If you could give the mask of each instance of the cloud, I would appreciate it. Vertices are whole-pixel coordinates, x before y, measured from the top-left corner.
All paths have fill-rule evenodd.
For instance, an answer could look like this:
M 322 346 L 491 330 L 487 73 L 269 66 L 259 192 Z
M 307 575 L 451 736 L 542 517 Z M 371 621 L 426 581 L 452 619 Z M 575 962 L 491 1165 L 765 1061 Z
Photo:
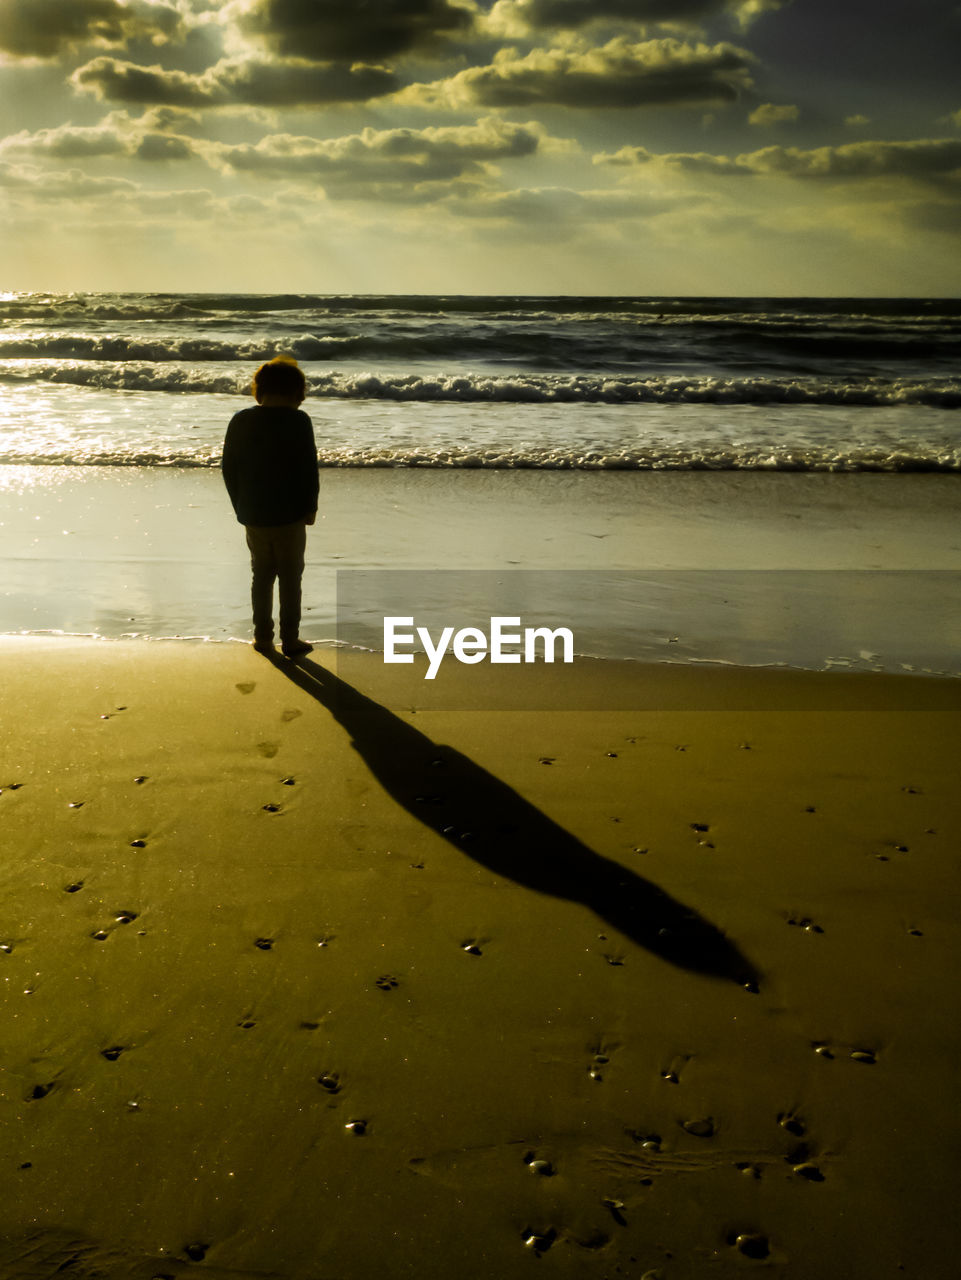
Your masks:
M 133 0 L 125 4 L 117 0 L 0 0 L 0 49 L 19 57 L 53 58 L 65 48 L 86 44 L 123 45 L 135 38 L 149 38 L 160 44 L 182 35 L 184 28 L 182 17 L 175 8 L 161 0 Z
M 180 121 L 182 114 L 162 110 L 148 112 L 138 118 L 132 118 L 122 111 L 111 113 L 99 125 L 79 127 L 67 124 L 51 129 L 41 129 L 32 133 L 24 130 L 0 140 L 0 153 L 44 160 L 67 160 L 109 156 L 134 158 L 147 161 L 185 160 L 196 154 L 194 141 L 171 132 L 169 126 Z
M 128 140 L 120 134 L 116 128 L 109 126 L 75 127 L 69 124 L 52 129 L 40 129 L 33 133 L 25 130 L 5 138 L 0 143 L 0 152 L 56 159 L 65 159 L 124 154 L 128 153 Z
M 862 114 L 855 114 L 846 117 L 844 121 L 845 125 L 851 127 L 862 127 L 867 126 L 870 122 L 870 118 Z
M 389 57 L 436 46 L 441 37 L 465 33 L 473 26 L 474 16 L 470 9 L 444 0 L 364 0 L 354 5 L 340 0 L 254 0 L 240 19 L 241 28 L 264 39 L 267 44 L 281 54 L 312 57 L 321 60 L 349 61 Z
M 738 163 L 744 163 L 758 172 L 781 173 L 797 178 L 814 179 L 845 179 L 871 177 L 905 177 L 919 179 L 940 177 L 961 168 L 961 139 L 923 139 L 911 141 L 866 141 L 806 150 L 795 148 L 770 147 L 738 158 Z
M 728 176 L 778 174 L 798 179 L 843 180 L 889 177 L 919 180 L 939 179 L 961 170 L 961 139 L 922 139 L 911 141 L 867 141 L 805 150 L 773 146 L 732 158 L 704 153 L 654 153 L 640 146 L 621 148 L 618 152 L 595 155 L 594 162 L 601 165 L 630 166 L 661 165 L 672 169 Z
M 587 227 L 595 219 L 647 218 L 675 208 L 676 200 L 672 197 L 654 197 L 620 190 L 582 191 L 556 187 L 490 191 L 477 191 L 468 195 L 458 194 L 445 201 L 445 208 L 457 216 L 477 220 L 498 219 L 530 223 L 539 226 L 550 223 L 552 227 L 559 221 L 579 221 Z
M 196 153 L 192 141 L 174 135 L 159 133 L 147 133 L 141 137 L 131 154 L 137 159 L 149 162 L 162 162 L 191 159 Z
M 421 105 L 459 107 L 478 105 L 497 108 L 548 104 L 587 108 L 611 108 L 735 101 L 750 85 L 751 54 L 730 44 L 692 44 L 670 38 L 634 43 L 621 36 L 601 47 L 582 51 L 558 48 L 534 50 L 522 56 L 513 48 L 501 50 L 489 66 L 466 68 L 445 81 L 410 86 L 397 95 L 398 101 Z
M 290 107 L 347 102 L 362 102 L 394 92 L 400 84 L 394 73 L 384 68 L 359 64 L 347 67 L 334 63 L 317 63 L 295 58 L 276 61 L 250 61 L 222 60 L 199 75 L 155 66 L 146 67 L 102 55 L 78 68 L 70 78 L 75 88 L 95 94 L 101 100 L 191 108 L 211 108 L 240 105 Z
M 641 146 L 626 146 L 613 153 L 599 153 L 592 158 L 595 165 L 630 168 L 651 165 L 659 165 L 684 172 L 712 174 L 720 174 L 725 176 L 748 175 L 753 172 L 749 167 L 727 157 L 706 153 L 654 153 Z
M 531 155 L 539 149 L 544 132 L 538 125 L 518 125 L 490 117 L 471 125 L 416 130 L 400 128 L 384 130 L 365 129 L 362 133 L 326 140 L 286 134 L 266 136 L 255 145 L 228 146 L 223 144 L 208 149 L 210 160 L 234 171 L 261 173 L 318 184 L 338 196 L 366 194 L 397 199 L 438 198 L 427 190 L 426 184 L 449 183 L 468 177 L 485 177 L 487 163 Z
M 536 31 L 544 29 L 577 29 L 595 22 L 615 22 L 642 25 L 665 25 L 673 27 L 696 24 L 713 17 L 727 14 L 733 16 L 741 27 L 745 27 L 763 11 L 779 9 L 786 0 L 497 0 L 491 15 L 492 28 L 518 33 L 524 30 Z
M 21 192 L 35 198 L 71 201 L 114 197 L 119 193 L 131 193 L 137 190 L 136 184 L 121 178 L 111 177 L 93 177 L 75 168 L 62 171 L 42 171 L 29 166 L 18 166 L 0 160 L 0 186 L 15 192 Z
M 747 118 L 750 125 L 763 127 L 798 121 L 799 111 L 797 105 L 764 103 L 758 106 Z

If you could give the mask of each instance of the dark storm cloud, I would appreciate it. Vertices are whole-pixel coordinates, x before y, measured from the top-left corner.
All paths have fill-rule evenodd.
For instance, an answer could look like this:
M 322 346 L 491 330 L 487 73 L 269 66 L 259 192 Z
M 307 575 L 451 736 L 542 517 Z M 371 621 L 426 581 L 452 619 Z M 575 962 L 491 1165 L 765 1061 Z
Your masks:
M 186 108 L 210 108 L 241 105 L 262 106 L 293 106 L 366 101 L 395 91 L 399 84 L 392 72 L 380 67 L 357 65 L 348 68 L 337 64 L 319 64 L 299 60 L 248 62 L 222 61 L 199 75 L 154 66 L 146 67 L 102 55 L 76 70 L 71 78 L 75 87 L 95 93 L 100 99 L 127 103 L 164 105 Z
M 159 66 L 146 67 L 102 55 L 74 71 L 70 80 L 76 88 L 90 91 L 103 100 L 142 104 L 154 104 L 185 107 L 198 107 L 219 105 L 209 73 L 197 76 L 181 71 L 164 69 Z
M 181 16 L 170 5 L 138 3 L 123 6 L 116 0 L 0 0 L 0 49 L 17 56 L 49 58 L 57 55 L 64 47 L 92 43 L 119 45 L 138 37 L 171 38 L 183 30 Z
M 503 49 L 489 66 L 467 68 L 446 81 L 412 86 L 402 92 L 402 100 L 430 105 L 441 103 L 495 107 L 554 105 L 581 108 L 626 108 L 650 105 L 682 105 L 736 101 L 751 84 L 749 70 L 751 55 L 727 42 L 711 46 L 664 39 L 633 43 L 621 36 L 601 47 L 582 51 L 556 48 L 535 50 L 521 57 L 514 49 Z
M 473 24 L 472 13 L 445 0 L 354 0 L 353 4 L 339 0 L 259 0 L 241 22 L 242 28 L 261 37 L 281 54 L 313 57 L 319 60 L 350 60 L 389 57 L 434 45 L 440 36 L 467 32 Z

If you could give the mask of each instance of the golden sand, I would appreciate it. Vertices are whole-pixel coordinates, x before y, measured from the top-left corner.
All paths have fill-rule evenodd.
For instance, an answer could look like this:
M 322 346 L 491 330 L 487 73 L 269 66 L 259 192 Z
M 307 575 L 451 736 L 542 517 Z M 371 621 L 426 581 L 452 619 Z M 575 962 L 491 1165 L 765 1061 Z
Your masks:
M 830 678 L 726 671 L 723 697 L 682 687 L 712 672 L 659 673 L 676 684 L 660 709 L 609 711 L 443 711 L 393 705 L 372 665 L 370 689 L 341 686 L 318 653 L 297 668 L 239 645 L 4 640 L 0 645 L 3 744 L 0 758 L 3 1195 L 0 1199 L 0 1277 L 182 1276 L 505 1280 L 532 1275 L 698 1279 L 763 1269 L 803 1279 L 954 1275 L 958 1138 L 958 760 L 961 682 L 927 681 L 920 711 L 916 684 L 876 677 L 832 703 Z M 634 707 L 659 670 L 604 666 Z

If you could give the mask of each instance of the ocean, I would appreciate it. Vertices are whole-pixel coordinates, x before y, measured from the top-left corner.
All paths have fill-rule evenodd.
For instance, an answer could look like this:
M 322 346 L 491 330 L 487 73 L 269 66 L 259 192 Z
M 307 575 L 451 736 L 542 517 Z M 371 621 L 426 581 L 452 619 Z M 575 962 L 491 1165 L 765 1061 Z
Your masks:
M 213 466 L 217 463 L 224 424 L 257 364 L 280 353 L 295 356 L 308 376 L 322 464 L 407 466 L 905 470 L 956 471 L 961 467 L 957 421 L 947 410 L 961 408 L 961 302 L 949 300 L 666 298 L 363 297 L 99 294 L 84 295 L 12 294 L 0 298 L 0 381 L 4 391 L 0 463 Z
M 322 502 L 306 577 L 310 639 L 335 640 L 335 570 L 578 571 L 596 575 L 596 593 L 576 587 L 594 622 L 590 652 L 676 661 L 749 661 L 955 671 L 956 645 L 950 575 L 961 567 L 957 525 L 961 445 L 961 300 L 499 297 L 15 293 L 0 296 L 0 550 L 5 580 L 0 597 L 0 632 L 77 632 L 102 636 L 247 638 L 245 553 L 217 473 L 225 424 L 246 399 L 255 366 L 277 354 L 293 355 L 304 369 L 321 464 Z M 877 596 L 878 571 L 887 575 L 887 615 L 917 614 L 927 571 L 940 571 L 923 648 L 905 615 L 901 641 L 878 643 L 859 621 L 829 638 L 759 642 L 752 620 L 772 589 L 786 612 L 800 587 L 777 573 L 830 571 L 870 576 L 803 589 L 808 616 L 839 615 L 838 600 Z M 639 614 L 631 574 L 689 574 L 649 585 Z M 731 591 L 705 589 L 703 573 L 741 573 Z M 563 572 L 540 604 L 564 609 Z M 733 622 L 726 615 L 732 591 L 748 611 Z M 901 602 L 889 592 L 910 576 L 913 584 Z

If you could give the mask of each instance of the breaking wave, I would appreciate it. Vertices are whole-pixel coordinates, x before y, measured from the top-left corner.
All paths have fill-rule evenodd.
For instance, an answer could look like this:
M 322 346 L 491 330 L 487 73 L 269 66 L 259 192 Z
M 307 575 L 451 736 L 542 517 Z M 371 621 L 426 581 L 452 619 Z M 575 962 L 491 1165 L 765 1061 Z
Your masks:
M 901 473 L 961 473 L 961 448 L 932 447 L 908 450 L 885 447 L 840 449 L 806 447 L 762 448 L 703 445 L 695 449 L 669 445 L 650 448 L 599 450 L 535 448 L 435 449 L 330 448 L 318 450 L 321 468 L 422 468 L 478 470 L 742 471 Z M 0 452 L 0 465 L 35 465 L 188 468 L 217 468 L 220 462 L 220 449 L 110 450 L 92 448 L 53 453 L 7 450 Z
M 946 409 L 961 408 L 961 380 L 953 377 L 916 379 L 875 377 L 849 381 L 812 377 L 627 376 L 580 374 L 494 374 L 484 373 L 391 375 L 371 372 L 309 372 L 309 394 L 313 398 L 470 403 L 558 404 L 567 403 L 623 405 L 629 404 L 814 405 L 872 406 L 918 405 Z M 0 382 L 43 382 L 94 387 L 99 389 L 183 393 L 245 394 L 250 381 L 246 372 L 199 367 L 185 363 L 50 361 L 24 359 L 0 364 Z

